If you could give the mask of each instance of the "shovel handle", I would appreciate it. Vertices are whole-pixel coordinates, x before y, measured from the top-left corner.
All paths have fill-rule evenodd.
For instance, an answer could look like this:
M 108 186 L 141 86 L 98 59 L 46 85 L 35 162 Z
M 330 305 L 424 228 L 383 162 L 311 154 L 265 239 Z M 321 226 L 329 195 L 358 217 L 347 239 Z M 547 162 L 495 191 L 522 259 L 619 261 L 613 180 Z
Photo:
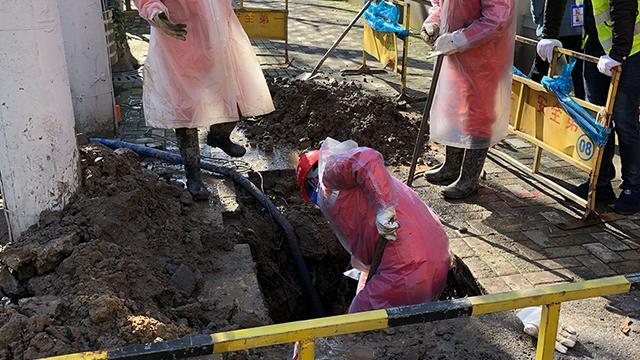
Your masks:
M 376 248 L 368 274 L 366 281 L 367 284 L 376 273 L 378 269 L 382 259 L 384 251 L 388 241 L 384 236 L 381 236 L 376 244 Z
M 324 55 L 310 74 L 308 78 L 311 78 L 317 74 L 320 68 L 332 53 L 346 36 L 356 23 L 375 0 L 369 0 L 363 7 L 360 11 L 339 37 Z

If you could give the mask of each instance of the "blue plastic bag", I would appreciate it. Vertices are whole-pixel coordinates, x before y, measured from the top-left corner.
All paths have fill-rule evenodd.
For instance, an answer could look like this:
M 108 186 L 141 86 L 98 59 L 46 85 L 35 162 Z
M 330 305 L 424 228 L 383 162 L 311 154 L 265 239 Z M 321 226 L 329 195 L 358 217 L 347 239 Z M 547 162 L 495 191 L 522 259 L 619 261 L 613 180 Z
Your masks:
M 564 65 L 561 74 L 552 77 L 544 76 L 541 83 L 546 89 L 554 94 L 563 108 L 567 113 L 588 137 L 592 141 L 601 147 L 606 145 L 611 129 L 605 127 L 596 120 L 589 112 L 576 102 L 569 95 L 573 89 L 573 83 L 571 75 L 576 62 L 573 58 L 568 64 Z M 529 78 L 514 66 L 513 71 L 514 74 L 522 77 Z
M 576 62 L 573 58 L 568 64 L 564 65 L 561 74 L 552 77 L 544 76 L 540 83 L 549 91 L 555 94 L 559 102 L 564 109 L 571 117 L 575 122 L 592 141 L 602 147 L 606 146 L 611 129 L 606 127 L 601 124 L 585 109 L 572 99 L 569 95 L 573 89 L 573 84 L 571 74 Z
M 400 14 L 398 7 L 394 4 L 386 1 L 381 1 L 377 4 L 373 2 L 364 13 L 364 17 L 368 24 L 373 30 L 381 32 L 389 32 L 396 33 L 399 37 L 403 38 L 409 35 L 409 30 L 405 29 L 399 24 Z

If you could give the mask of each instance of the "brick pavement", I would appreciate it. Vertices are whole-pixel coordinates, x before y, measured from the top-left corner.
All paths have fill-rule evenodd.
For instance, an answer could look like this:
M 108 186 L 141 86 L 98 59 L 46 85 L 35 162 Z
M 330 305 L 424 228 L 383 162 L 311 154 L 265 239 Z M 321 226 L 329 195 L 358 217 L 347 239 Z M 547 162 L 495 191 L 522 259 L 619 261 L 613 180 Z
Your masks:
M 415 182 L 416 190 L 441 217 L 451 239 L 451 251 L 463 260 L 484 291 L 488 293 L 529 288 L 535 286 L 640 271 L 640 214 L 614 223 L 569 231 L 561 230 L 553 224 L 571 217 L 581 216 L 580 210 L 524 174 L 506 168 L 495 158 L 486 163 L 482 191 L 467 202 L 450 202 L 441 198 L 438 187 L 427 185 L 422 179 Z M 291 0 L 290 47 L 293 64 L 287 68 L 271 65 L 264 65 L 265 72 L 272 76 L 294 76 L 313 67 L 355 14 L 357 10 L 346 2 L 323 0 L 311 2 Z M 125 119 L 121 126 L 121 136 L 128 141 L 146 137 L 151 133 L 162 136 L 172 136 L 168 131 L 145 128 L 142 118 L 139 89 L 121 93 L 121 103 L 125 104 Z M 356 68 L 361 62 L 361 38 L 362 26 L 357 25 L 322 70 L 332 74 L 347 67 Z M 427 52 L 425 45 L 418 39 L 411 38 L 409 86 L 413 94 L 421 95 L 429 83 L 431 66 L 418 55 Z M 541 170 L 567 186 L 578 184 L 587 178 L 586 174 L 545 153 L 542 159 Z M 533 163 L 533 147 L 522 140 L 511 137 L 498 146 L 527 165 Z M 136 56 L 143 59 L 146 54 L 146 40 L 149 26 L 138 20 L 132 27 L 132 50 Z M 399 76 L 392 74 L 375 75 L 375 83 L 387 88 L 391 95 L 399 85 Z M 282 51 L 282 43 L 266 41 L 253 41 L 257 53 Z M 246 1 L 251 6 L 279 6 L 279 1 Z M 280 58 L 262 58 L 263 63 L 279 62 Z M 403 177 L 406 169 L 395 169 L 399 176 Z

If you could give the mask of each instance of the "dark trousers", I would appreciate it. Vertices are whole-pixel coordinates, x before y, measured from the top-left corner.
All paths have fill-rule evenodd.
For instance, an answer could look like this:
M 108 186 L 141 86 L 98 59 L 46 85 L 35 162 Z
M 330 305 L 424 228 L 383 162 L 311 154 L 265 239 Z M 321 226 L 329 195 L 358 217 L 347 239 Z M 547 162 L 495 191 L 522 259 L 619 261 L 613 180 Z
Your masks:
M 640 52 L 628 58 L 622 67 L 622 71 L 613 113 L 613 122 L 615 133 L 618 138 L 622 169 L 623 188 L 627 189 L 640 190 L 640 122 L 639 118 L 640 94 Z M 606 102 L 611 78 L 600 73 L 597 68 L 596 64 L 585 62 L 583 70 L 587 100 L 592 103 L 603 106 Z M 609 184 L 615 177 L 616 171 L 613 162 L 615 150 L 615 137 L 613 132 L 606 146 L 604 152 L 601 170 L 599 176 L 599 185 Z M 604 51 L 598 40 L 589 40 L 585 47 L 585 53 L 597 57 L 604 55 Z
M 576 64 L 573 70 L 572 75 L 575 96 L 580 99 L 585 99 L 585 94 L 583 78 L 583 65 L 581 60 L 576 60 Z M 537 55 L 536 56 L 529 77 L 536 82 L 540 82 L 542 78 L 548 74 L 549 63 L 543 60 Z M 559 39 L 562 43 L 564 48 L 575 51 L 582 51 L 582 36 L 569 36 L 567 37 L 562 37 Z

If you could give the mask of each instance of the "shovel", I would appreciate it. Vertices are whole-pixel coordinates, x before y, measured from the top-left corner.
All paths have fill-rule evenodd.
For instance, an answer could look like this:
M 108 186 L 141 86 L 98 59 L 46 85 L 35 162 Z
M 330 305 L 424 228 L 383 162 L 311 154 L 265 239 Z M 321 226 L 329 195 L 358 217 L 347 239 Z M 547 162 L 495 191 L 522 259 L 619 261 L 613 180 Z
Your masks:
M 304 73 L 295 78 L 299 80 L 305 81 L 309 80 L 316 76 L 320 68 L 331 54 L 345 37 L 374 1 L 375 1 L 377 4 L 378 0 L 369 0 L 365 4 L 361 10 L 343 32 L 340 36 L 329 49 L 311 72 Z

